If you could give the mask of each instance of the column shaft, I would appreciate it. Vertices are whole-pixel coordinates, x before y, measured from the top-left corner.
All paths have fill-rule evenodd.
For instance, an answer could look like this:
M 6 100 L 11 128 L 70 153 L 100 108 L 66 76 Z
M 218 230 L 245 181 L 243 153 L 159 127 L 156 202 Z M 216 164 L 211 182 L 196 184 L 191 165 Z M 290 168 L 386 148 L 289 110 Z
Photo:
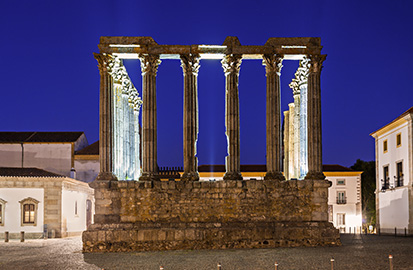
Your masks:
M 191 180 L 195 181 L 199 180 L 198 168 L 198 163 L 196 155 L 196 147 L 198 135 L 198 103 L 197 82 L 197 78 L 200 65 L 199 64 L 199 55 L 181 55 L 181 65 L 183 69 L 184 79 L 184 108 L 183 131 L 183 144 L 184 166 L 184 172 L 181 180 Z
M 307 103 L 308 137 L 308 172 L 304 179 L 322 180 L 325 179 L 322 168 L 322 140 L 321 117 L 321 94 L 320 79 L 322 64 L 326 57 L 326 55 L 310 55 L 310 68 L 308 78 L 308 82 L 307 93 L 308 97 Z
M 226 133 L 228 145 L 228 155 L 226 158 L 226 172 L 224 176 L 224 180 L 242 180 L 242 176 L 240 170 L 240 145 L 239 112 L 239 101 L 238 84 L 239 72 L 242 59 L 242 55 L 226 55 L 221 62 L 225 73 L 226 79 Z
M 142 110 L 142 174 L 139 180 L 158 180 L 157 155 L 157 118 L 156 95 L 156 75 L 157 69 L 160 63 L 159 56 L 157 55 L 146 55 L 140 55 L 142 78 L 142 97 L 143 101 Z
M 97 180 L 117 180 L 117 179 L 114 173 L 113 162 L 113 136 L 112 136 L 114 125 L 112 115 L 113 117 L 113 84 L 112 77 L 109 72 L 111 62 L 113 61 L 113 57 L 106 54 L 98 54 L 94 53 L 94 56 L 97 60 L 100 73 L 100 92 L 99 115 L 99 119 L 100 123 L 99 128 L 99 132 L 100 140 L 99 144 L 100 158 L 99 156 L 100 164 L 100 171 L 97 177 Z
M 285 179 L 281 171 L 282 164 L 281 151 L 281 122 L 280 87 L 280 74 L 282 66 L 282 56 L 274 55 L 263 55 L 263 64 L 266 68 L 267 86 L 266 121 L 266 130 L 267 152 L 267 172 L 264 179 L 273 180 L 283 180 Z

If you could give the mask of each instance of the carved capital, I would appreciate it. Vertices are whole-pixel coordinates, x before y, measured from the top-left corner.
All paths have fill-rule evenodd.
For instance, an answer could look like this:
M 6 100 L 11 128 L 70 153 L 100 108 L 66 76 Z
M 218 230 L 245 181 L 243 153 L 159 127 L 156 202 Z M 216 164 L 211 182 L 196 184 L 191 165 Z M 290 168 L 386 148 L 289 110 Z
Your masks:
M 159 65 L 161 62 L 160 58 L 159 60 L 159 55 L 147 54 L 140 54 L 139 57 L 141 64 L 141 69 L 142 75 L 143 77 L 146 73 L 155 74 L 155 76 Z
M 279 77 L 281 74 L 281 70 L 283 66 L 282 67 L 283 56 L 281 55 L 263 55 L 263 64 L 266 68 L 266 75 L 272 74 L 276 73 Z
M 232 73 L 235 74 L 239 75 L 240 67 L 242 60 L 242 55 L 236 55 L 230 54 L 232 55 L 225 55 L 221 62 L 224 72 L 226 76 Z
M 323 65 L 322 67 L 323 62 L 326 58 L 326 55 L 320 55 L 316 54 L 318 55 L 308 55 L 309 61 L 309 66 L 310 70 L 308 70 L 312 73 L 317 73 L 321 72 Z
M 199 71 L 200 65 L 200 58 L 199 54 L 182 54 L 184 55 L 180 55 L 181 61 L 181 66 L 183 70 L 184 74 L 194 75 L 197 76 Z
M 117 59 L 113 56 L 105 53 L 93 53 L 95 58 L 98 62 L 98 67 L 101 74 L 111 73 L 113 68 L 115 59 Z
M 304 59 L 300 61 L 300 62 L 299 66 L 295 74 L 295 79 L 298 85 L 298 87 L 301 87 L 303 85 L 307 84 L 310 66 L 309 62 L 310 62 L 309 58 L 305 57 L 304 58 Z
M 297 79 L 293 78 L 295 79 L 292 79 L 292 81 L 289 85 L 289 86 L 293 91 L 293 95 L 299 95 L 300 93 L 300 87 Z

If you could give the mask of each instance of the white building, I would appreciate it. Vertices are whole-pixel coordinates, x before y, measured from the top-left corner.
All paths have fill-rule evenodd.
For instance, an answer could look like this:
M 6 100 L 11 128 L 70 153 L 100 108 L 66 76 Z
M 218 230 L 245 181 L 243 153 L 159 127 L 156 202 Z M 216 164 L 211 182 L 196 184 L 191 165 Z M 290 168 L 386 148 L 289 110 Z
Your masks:
M 9 232 L 9 238 L 20 238 L 20 231 L 25 231 L 25 238 L 39 238 L 44 237 L 44 233 L 49 237 L 63 237 L 79 235 L 93 222 L 94 204 L 93 190 L 86 183 L 70 178 L 50 172 L 35 168 L 10 168 L 0 167 L 0 237 L 4 237 L 4 232 Z
M 375 139 L 376 159 L 376 225 L 380 233 L 390 233 L 394 234 L 395 229 L 400 233 L 404 233 L 405 229 L 408 234 L 413 234 L 413 192 L 412 188 L 413 180 L 413 128 L 412 124 L 413 110 L 413 106 L 390 123 L 370 134 Z
M 100 171 L 99 152 L 99 141 L 98 141 L 84 148 L 79 151 L 75 152 L 74 157 L 74 166 L 76 173 L 76 179 L 89 183 L 93 181 L 97 176 Z
M 329 210 L 329 221 L 333 223 L 336 228 L 340 229 L 340 232 L 347 233 L 360 233 L 362 225 L 362 215 L 361 192 L 361 171 L 355 171 L 346 167 L 338 165 L 323 165 L 323 172 L 327 180 L 331 181 L 332 185 L 329 189 L 328 200 Z
M 323 165 L 323 172 L 328 180 L 332 182 L 332 185 L 329 189 L 328 199 L 329 211 L 329 221 L 333 223 L 336 228 L 340 229 L 341 232 L 354 233 L 352 232 L 360 233 L 362 225 L 361 185 L 361 176 L 362 172 L 353 170 L 349 168 L 339 165 Z M 200 181 L 222 180 L 225 172 L 225 165 L 203 165 L 199 166 Z M 266 165 L 241 165 L 241 171 L 244 180 L 263 180 L 266 173 Z
M 62 175 L 74 178 L 73 172 L 70 172 L 75 165 L 74 154 L 88 145 L 86 137 L 83 132 L 0 132 L 0 167 L 15 167 L 24 168 L 33 167 L 42 169 Z

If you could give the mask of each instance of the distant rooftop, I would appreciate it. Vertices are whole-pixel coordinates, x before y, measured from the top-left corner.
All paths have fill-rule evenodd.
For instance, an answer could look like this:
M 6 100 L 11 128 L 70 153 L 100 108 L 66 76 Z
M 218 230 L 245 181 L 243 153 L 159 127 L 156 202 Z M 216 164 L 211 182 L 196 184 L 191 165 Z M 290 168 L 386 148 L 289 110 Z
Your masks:
M 99 155 L 99 141 L 96 141 L 96 142 L 80 150 L 75 153 L 77 155 Z
M 0 177 L 56 177 L 63 178 L 67 176 L 65 176 L 47 171 L 37 168 L 28 168 L 8 167 L 0 167 Z
M 53 142 L 73 142 L 77 141 L 82 134 L 85 134 L 82 132 L 0 132 L 0 143 L 11 143 L 34 142 L 46 142 L 44 143 Z

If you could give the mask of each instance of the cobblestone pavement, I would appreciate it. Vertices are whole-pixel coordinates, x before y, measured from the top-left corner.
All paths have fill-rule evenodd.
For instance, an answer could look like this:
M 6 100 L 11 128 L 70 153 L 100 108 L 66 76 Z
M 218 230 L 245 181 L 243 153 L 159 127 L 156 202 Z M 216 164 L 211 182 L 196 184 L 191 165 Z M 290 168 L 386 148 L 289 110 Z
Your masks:
M 278 261 L 278 270 L 291 269 L 331 269 L 330 262 L 331 257 L 335 259 L 334 270 L 347 269 L 355 269 L 359 270 L 370 269 L 390 269 L 388 255 L 393 255 L 394 270 L 407 269 L 413 269 L 413 238 L 409 237 L 380 236 L 372 235 L 342 235 L 343 246 L 339 247 L 295 248 L 287 248 L 240 250 L 206 250 L 184 251 L 141 252 L 121 253 L 81 254 L 81 241 L 80 237 L 61 239 L 35 240 L 27 240 L 24 244 L 12 239 L 9 243 L 0 242 L 0 269 L 9 269 L 14 270 L 25 269 L 129 269 L 158 270 L 161 264 L 165 270 L 216 270 L 218 261 L 222 266 L 222 270 L 268 270 L 275 269 L 274 262 Z

